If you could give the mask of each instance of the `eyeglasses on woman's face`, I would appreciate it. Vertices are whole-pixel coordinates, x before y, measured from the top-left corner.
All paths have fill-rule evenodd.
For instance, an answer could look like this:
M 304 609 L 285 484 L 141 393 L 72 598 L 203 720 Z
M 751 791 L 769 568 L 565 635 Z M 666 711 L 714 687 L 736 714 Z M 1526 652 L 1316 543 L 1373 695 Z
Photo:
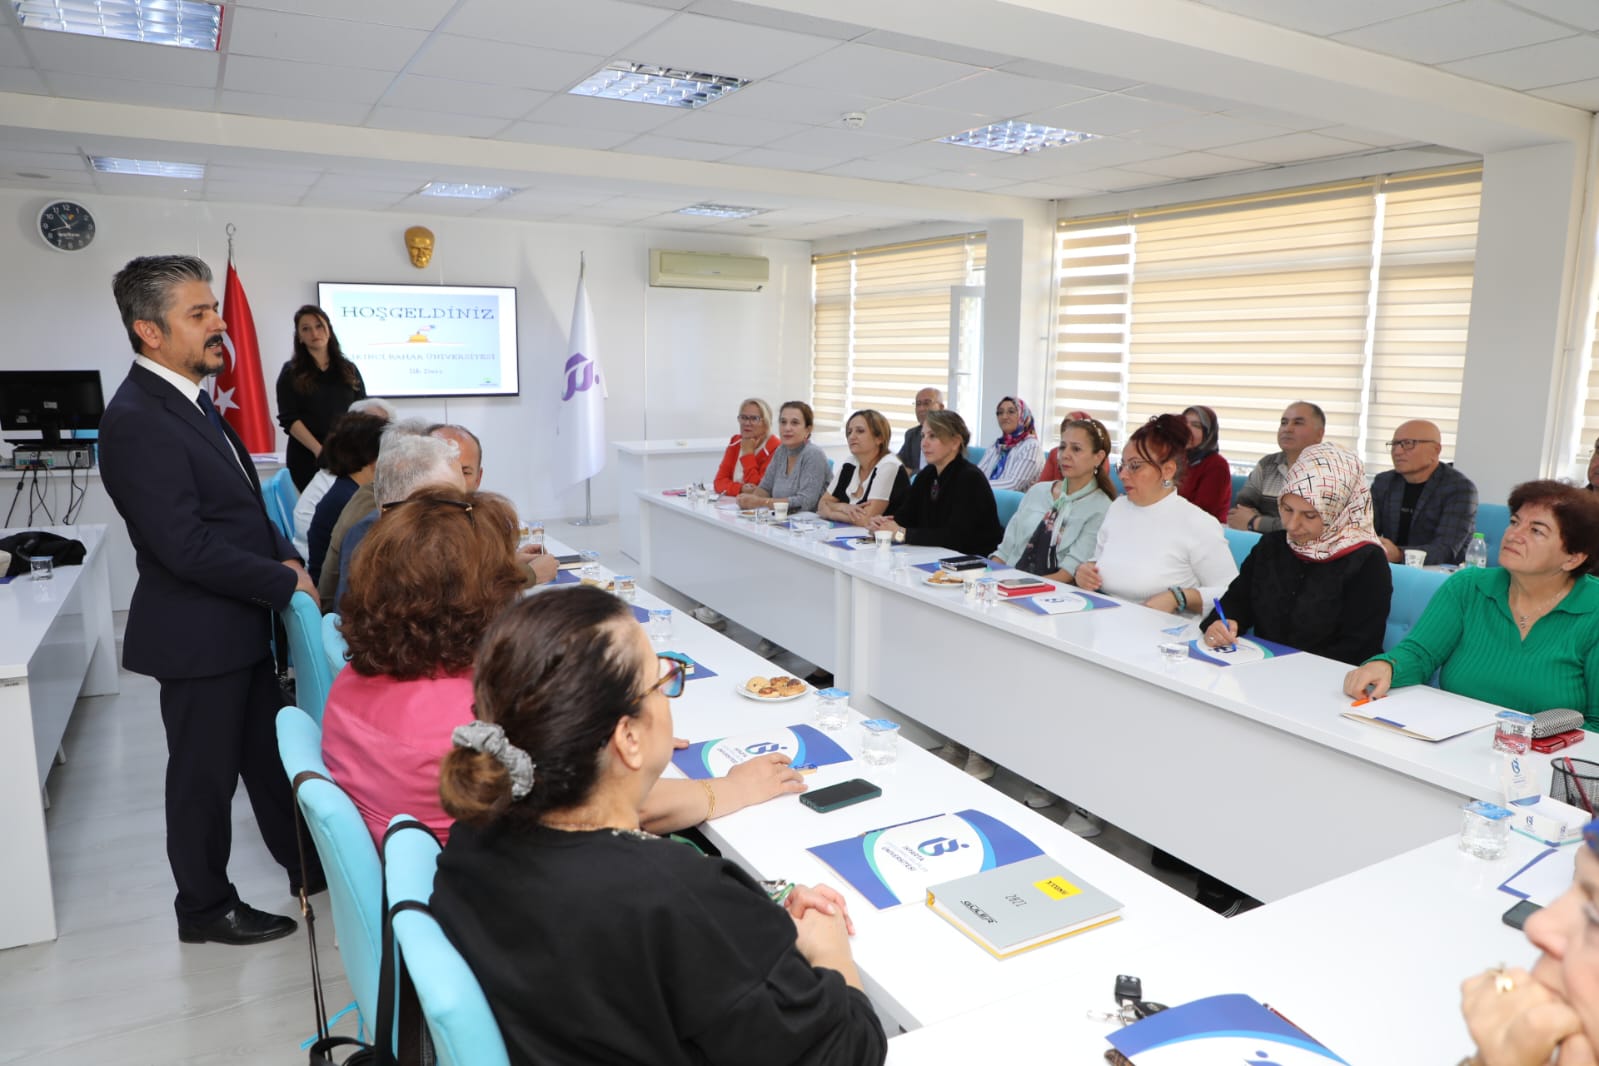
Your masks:
M 693 664 L 691 658 L 677 653 L 665 653 L 657 656 L 660 673 L 659 680 L 639 698 L 643 699 L 658 690 L 667 698 L 674 699 L 682 695 L 688 671 Z
M 1133 458 L 1129 459 L 1122 459 L 1118 464 L 1118 472 L 1124 475 L 1136 475 L 1146 468 L 1155 466 L 1156 464 L 1142 459 Z
M 742 413 L 737 416 L 738 420 L 741 424 L 758 424 L 763 420 L 762 416 L 758 414 L 748 414 Z

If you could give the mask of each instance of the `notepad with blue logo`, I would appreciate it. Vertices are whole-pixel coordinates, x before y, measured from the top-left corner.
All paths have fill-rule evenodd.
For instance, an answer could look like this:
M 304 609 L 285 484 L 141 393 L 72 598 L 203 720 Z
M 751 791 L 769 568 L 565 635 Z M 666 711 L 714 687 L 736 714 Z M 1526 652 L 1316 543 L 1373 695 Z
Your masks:
M 929 886 L 1004 866 L 1043 854 L 1032 840 L 994 816 L 970 809 L 874 829 L 860 835 L 807 848 L 880 909 L 924 899 Z
M 1200 1066 L 1258 1063 L 1262 1066 L 1325 1066 L 1347 1062 L 1284 1018 L 1245 994 L 1223 994 L 1172 1007 L 1106 1035 L 1110 1044 L 1136 1066 Z
M 799 724 L 696 743 L 674 752 L 672 762 L 687 778 L 701 780 L 725 776 L 733 767 L 750 759 L 770 754 L 780 754 L 788 757 L 792 765 L 826 765 L 850 761 L 850 755 L 833 740 L 812 726 Z
M 1189 641 L 1189 658 L 1220 666 L 1237 666 L 1296 653 L 1298 649 L 1252 636 L 1238 638 L 1234 650 L 1228 651 L 1210 647 L 1197 639 Z
M 1122 605 L 1113 600 L 1082 591 L 1061 589 L 1054 592 L 1012 599 L 1007 602 L 1039 615 L 1049 616 L 1069 614 L 1092 610 L 1115 608 Z

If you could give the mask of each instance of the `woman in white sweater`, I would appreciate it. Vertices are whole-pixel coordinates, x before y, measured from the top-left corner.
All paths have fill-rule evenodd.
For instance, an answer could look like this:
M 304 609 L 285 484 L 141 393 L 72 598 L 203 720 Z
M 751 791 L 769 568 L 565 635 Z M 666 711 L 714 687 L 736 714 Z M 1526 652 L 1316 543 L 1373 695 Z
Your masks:
M 1221 526 L 1207 513 L 1181 497 L 1176 490 L 1185 467 L 1189 433 L 1185 420 L 1175 413 L 1155 416 L 1132 434 L 1123 451 L 1120 471 L 1125 494 L 1112 503 L 1099 530 L 1094 558 L 1077 569 L 1076 584 L 1089 591 L 1100 591 L 1162 611 L 1202 615 L 1238 574 Z

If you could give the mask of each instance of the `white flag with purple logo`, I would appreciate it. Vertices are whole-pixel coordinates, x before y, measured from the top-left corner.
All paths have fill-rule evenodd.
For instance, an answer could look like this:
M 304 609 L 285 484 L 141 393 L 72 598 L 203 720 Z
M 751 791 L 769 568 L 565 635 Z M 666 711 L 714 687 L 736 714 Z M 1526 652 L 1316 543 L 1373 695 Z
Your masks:
M 584 269 L 580 267 L 570 338 L 569 355 L 564 363 L 560 386 L 560 404 L 556 422 L 558 471 L 563 487 L 577 484 L 598 474 L 604 468 L 606 456 L 604 405 L 606 391 L 595 347 L 593 320 L 584 282 Z

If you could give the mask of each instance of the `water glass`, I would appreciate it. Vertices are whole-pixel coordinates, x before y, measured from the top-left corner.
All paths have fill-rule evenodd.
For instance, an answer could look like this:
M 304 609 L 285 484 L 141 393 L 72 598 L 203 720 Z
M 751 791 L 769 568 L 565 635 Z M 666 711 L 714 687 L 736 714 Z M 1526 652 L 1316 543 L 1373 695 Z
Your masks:
M 649 610 L 649 618 L 647 631 L 652 643 L 664 645 L 671 641 L 673 634 L 673 611 L 669 608 L 657 608 Z
M 543 520 L 530 520 L 524 524 L 521 531 L 520 542 L 523 546 L 532 546 L 542 551 L 545 543 L 545 526 Z
M 773 516 L 773 511 L 768 507 L 761 507 L 756 510 L 755 519 L 758 524 L 770 524 Z
M 630 604 L 635 602 L 637 588 L 635 578 L 630 575 L 617 574 L 614 578 L 614 592 L 617 597 Z
M 817 703 L 815 715 L 815 723 L 818 728 L 828 731 L 839 731 L 846 725 L 848 720 L 848 692 L 837 687 L 820 690 L 817 694 Z
M 879 550 L 886 551 L 891 548 L 893 540 L 893 531 L 889 530 L 876 530 L 873 534 L 874 543 Z
M 882 767 L 894 764 L 897 758 L 897 749 L 900 727 L 897 723 L 886 719 L 873 719 L 862 723 L 861 755 L 863 760 L 867 765 Z
M 1495 860 L 1501 858 L 1507 849 L 1511 812 L 1498 805 L 1478 800 L 1463 806 L 1463 822 L 1459 845 L 1460 849 L 1475 857 L 1487 860 Z
M 1408 567 L 1423 568 L 1426 564 L 1426 551 L 1423 549 L 1404 549 L 1404 564 Z
M 907 574 L 909 567 L 909 552 L 903 547 L 895 547 L 890 550 L 890 574 L 897 576 Z
M 30 571 L 32 580 L 41 581 L 53 579 L 53 559 L 49 557 L 30 557 Z
M 1185 641 L 1174 639 L 1168 639 L 1158 642 L 1157 648 L 1165 664 L 1169 666 L 1179 664 L 1189 657 L 1189 644 Z
M 580 577 L 582 581 L 595 584 L 602 583 L 602 573 L 599 561 L 599 552 L 592 550 L 581 550 L 579 554 L 581 561 Z
M 787 499 L 781 500 L 774 500 L 772 504 L 772 509 L 775 520 L 780 523 L 787 520 L 789 505 Z
M 1520 712 L 1507 710 L 1496 714 L 1495 727 L 1492 745 L 1493 750 L 1514 754 L 1524 754 L 1528 752 L 1533 734 L 1534 721 L 1531 715 Z
M 981 591 L 978 584 L 978 571 L 967 571 L 962 575 L 964 600 L 969 604 L 974 605 L 980 603 Z
M 998 589 L 998 580 L 991 577 L 984 577 L 977 580 L 978 597 L 982 605 L 986 607 L 996 604 L 999 598 Z

